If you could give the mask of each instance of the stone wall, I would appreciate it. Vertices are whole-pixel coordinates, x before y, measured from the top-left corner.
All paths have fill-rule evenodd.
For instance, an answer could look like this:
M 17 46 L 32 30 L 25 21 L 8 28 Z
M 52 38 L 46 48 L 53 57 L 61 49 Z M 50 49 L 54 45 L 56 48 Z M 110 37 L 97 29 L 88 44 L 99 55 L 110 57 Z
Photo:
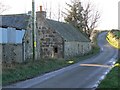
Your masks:
M 47 25 L 45 20 L 41 20 L 40 18 L 37 18 L 37 26 L 35 32 L 36 30 L 36 47 L 35 54 L 36 60 L 40 60 L 42 58 L 63 58 L 63 40 L 61 36 L 54 30 Z M 23 47 L 24 51 L 23 49 L 24 53 L 24 60 L 28 60 L 32 59 L 33 52 L 32 45 L 33 47 L 32 42 L 33 44 L 32 39 L 32 31 L 30 27 L 29 30 L 26 30 L 23 42 L 24 42 L 23 45 L 24 49 Z
M 54 30 L 50 28 L 48 28 L 45 24 L 41 26 L 40 24 L 36 30 L 36 48 L 35 52 L 36 56 L 36 60 L 40 60 L 40 58 L 63 58 L 63 40 L 61 36 Z M 29 60 L 31 59 L 33 54 L 32 51 L 33 53 L 32 48 L 32 37 L 31 33 L 32 34 L 31 30 L 27 30 L 25 34 L 23 46 L 24 48 L 23 52 L 24 50 L 24 60 Z
M 84 55 L 84 54 L 89 52 L 91 49 L 91 47 L 90 42 L 65 42 L 64 45 L 64 56 L 66 57 L 70 57 L 80 55 Z
M 40 37 L 40 41 L 41 53 L 41 58 L 63 58 L 63 40 L 61 36 L 54 30 L 50 28 L 46 27 L 42 27 L 42 29 L 39 29 L 38 32 Z
M 37 31 L 36 29 L 37 34 L 36 39 L 37 37 L 37 51 L 38 49 L 40 53 L 40 57 L 43 58 L 63 58 L 64 53 L 63 52 L 63 40 L 62 38 L 54 29 L 50 28 L 46 21 L 46 16 L 44 11 L 42 12 L 37 12 L 36 15 L 37 19 L 36 17 L 37 27 Z
M 32 30 L 26 30 L 25 33 L 23 40 L 23 53 L 24 61 L 32 58 L 33 51 L 32 44 Z
M 21 63 L 23 58 L 22 57 L 22 44 L 0 44 L 0 47 L 2 47 L 2 52 L 0 52 L 0 55 L 2 55 L 2 62 L 10 63 L 13 62 L 17 62 Z

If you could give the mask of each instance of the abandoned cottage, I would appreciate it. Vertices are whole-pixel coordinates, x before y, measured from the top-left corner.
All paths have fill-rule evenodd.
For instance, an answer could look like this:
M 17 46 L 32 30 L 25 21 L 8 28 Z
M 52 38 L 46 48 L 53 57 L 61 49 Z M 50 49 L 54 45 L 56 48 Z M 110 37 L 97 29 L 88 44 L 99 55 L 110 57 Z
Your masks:
M 71 25 L 66 23 L 61 22 L 49 19 L 46 18 L 46 12 L 41 9 L 38 11 L 36 13 L 36 26 L 35 30 L 36 44 L 36 48 L 35 50 L 36 56 L 35 56 L 37 60 L 40 60 L 40 58 L 65 58 L 74 56 L 78 55 L 82 55 L 89 52 L 91 49 L 91 45 L 90 40 L 79 31 Z M 1 19 L 2 17 L 2 22 L 0 30 L 0 44 L 1 42 L 0 47 L 2 47 L 2 52 L 0 53 L 2 56 L 2 61 L 12 61 L 23 62 L 32 58 L 33 51 L 32 44 L 32 34 L 31 19 L 31 15 L 29 14 L 19 14 L 17 15 L 4 15 L 0 16 Z

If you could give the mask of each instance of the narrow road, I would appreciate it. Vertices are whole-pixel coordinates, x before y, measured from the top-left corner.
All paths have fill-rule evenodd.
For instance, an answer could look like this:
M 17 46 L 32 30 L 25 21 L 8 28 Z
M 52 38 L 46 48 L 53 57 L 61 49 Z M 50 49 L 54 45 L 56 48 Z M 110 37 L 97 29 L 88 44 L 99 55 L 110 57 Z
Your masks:
M 72 65 L 67 67 L 60 70 L 55 71 L 39 77 L 37 77 L 33 79 L 18 83 L 13 85 L 7 86 L 7 88 L 91 88 L 95 89 L 98 85 L 103 78 L 104 80 L 104 76 L 108 73 L 110 69 L 101 67 L 96 67 L 80 66 L 80 64 L 89 64 L 87 63 L 100 64 L 111 65 L 115 63 L 116 59 L 118 53 L 116 49 L 112 48 L 107 42 L 105 38 L 106 36 L 106 31 L 98 36 L 98 45 L 99 45 L 101 49 L 100 53 L 93 57 L 79 62 L 80 63 L 74 64 Z
M 56 75 L 56 76 L 39 83 L 32 86 L 31 88 L 92 88 L 96 87 L 96 86 L 99 82 L 102 78 L 103 79 L 107 71 L 109 71 L 108 68 L 96 67 L 83 67 L 78 64 L 77 65 L 77 66 L 65 72 L 61 73 L 58 75 Z M 103 64 L 109 64 L 109 65 L 113 64 L 113 61 L 114 63 L 116 56 L 117 58 L 117 50 L 113 49 L 107 42 L 105 38 L 106 37 L 106 33 L 103 33 L 98 36 L 98 45 L 100 46 L 101 50 L 100 54 L 96 56 L 86 60 L 82 62 L 79 63 L 86 63 Z

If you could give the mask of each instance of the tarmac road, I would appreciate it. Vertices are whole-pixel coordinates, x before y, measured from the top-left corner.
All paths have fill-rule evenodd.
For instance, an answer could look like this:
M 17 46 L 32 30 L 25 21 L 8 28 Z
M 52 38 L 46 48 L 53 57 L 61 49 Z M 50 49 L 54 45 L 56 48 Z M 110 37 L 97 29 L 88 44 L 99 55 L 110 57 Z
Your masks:
M 79 64 L 89 64 L 87 63 L 99 64 L 112 65 L 116 62 L 116 58 L 118 53 L 116 49 L 112 48 L 107 42 L 105 38 L 106 36 L 106 31 L 98 36 L 98 45 L 100 46 L 101 50 L 99 54 L 93 57 L 80 62 L 67 67 L 60 70 L 55 71 L 39 77 L 19 83 L 9 86 L 6 87 L 11 88 L 9 87 L 14 88 L 16 87 L 19 88 L 23 87 L 24 88 L 91 88 L 95 89 L 97 87 L 101 80 L 103 80 L 106 75 L 110 70 L 109 68 L 99 67 L 79 66 L 81 65 Z

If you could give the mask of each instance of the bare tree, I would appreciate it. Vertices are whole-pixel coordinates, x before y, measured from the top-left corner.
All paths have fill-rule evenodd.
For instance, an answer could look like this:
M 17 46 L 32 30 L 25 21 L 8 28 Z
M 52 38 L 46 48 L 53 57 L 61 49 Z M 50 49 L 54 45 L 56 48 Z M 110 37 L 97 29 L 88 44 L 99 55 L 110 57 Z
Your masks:
M 5 5 L 3 5 L 0 1 L 0 14 L 1 14 L 9 8 Z
M 84 24 L 83 28 L 84 32 L 90 37 L 92 30 L 94 30 L 97 26 L 97 24 L 100 18 L 100 13 L 98 11 L 94 11 L 92 8 L 92 4 L 90 3 L 88 3 L 86 8 L 84 8 L 83 15 L 83 22 L 84 20 L 83 26 Z
M 49 17 L 51 20 L 52 13 L 51 15 L 52 5 L 51 7 L 52 3 L 50 1 L 50 10 Z
M 60 20 L 61 16 L 60 17 L 61 13 L 61 11 L 60 7 L 61 9 L 60 4 L 58 4 L 58 22 Z

